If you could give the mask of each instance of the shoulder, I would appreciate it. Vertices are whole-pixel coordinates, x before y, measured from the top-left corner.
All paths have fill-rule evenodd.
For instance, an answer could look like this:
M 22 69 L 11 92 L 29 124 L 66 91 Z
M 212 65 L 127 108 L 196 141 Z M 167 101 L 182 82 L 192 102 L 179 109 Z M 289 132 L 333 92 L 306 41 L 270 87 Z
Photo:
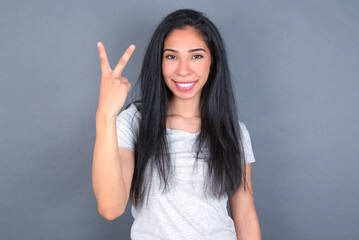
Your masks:
M 246 123 L 244 123 L 240 121 L 238 121 L 239 123 L 241 137 L 244 142 L 244 143 L 248 143 L 248 140 L 250 143 L 250 135 L 248 130 L 245 124 Z
M 241 136 L 242 144 L 244 151 L 245 155 L 245 159 L 246 163 L 250 163 L 255 162 L 255 160 L 252 147 L 251 138 L 248 130 L 246 126 L 243 122 L 239 121 L 240 130 Z
M 127 127 L 131 127 L 133 131 L 134 130 L 138 128 L 140 117 L 140 113 L 134 103 L 132 103 L 129 105 L 118 114 L 116 118 L 116 124 L 118 128 Z
M 136 139 L 138 135 L 139 123 L 139 113 L 135 105 L 131 104 L 128 106 L 117 115 L 116 120 L 117 142 L 119 147 L 125 148 L 133 152 L 135 151 L 135 149 Z
M 137 108 L 135 104 L 133 103 L 131 103 L 124 109 L 119 113 L 116 119 L 119 120 L 123 119 L 130 120 L 134 119 L 134 118 L 138 119 L 140 117 L 140 113 Z
M 247 137 L 249 134 L 249 132 L 245 124 L 239 120 L 238 122 L 239 122 L 240 131 L 242 136 L 243 137 Z

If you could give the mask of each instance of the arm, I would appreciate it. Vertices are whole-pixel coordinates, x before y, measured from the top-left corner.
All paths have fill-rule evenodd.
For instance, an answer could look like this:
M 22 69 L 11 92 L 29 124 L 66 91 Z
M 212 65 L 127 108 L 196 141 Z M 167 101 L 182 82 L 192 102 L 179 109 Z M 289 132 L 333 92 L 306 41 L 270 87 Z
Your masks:
M 231 196 L 229 196 L 229 200 L 231 212 L 232 217 L 234 222 L 235 228 L 237 235 L 237 239 L 242 240 L 260 240 L 261 236 L 259 223 L 254 204 L 252 184 L 251 181 L 251 163 L 245 165 L 246 169 L 246 180 L 249 187 L 245 190 L 241 185 L 241 188 L 237 190 L 237 192 Z
M 93 157 L 92 178 L 93 188 L 98 206 L 98 213 L 108 220 L 113 220 L 124 213 L 129 197 L 130 190 L 134 168 L 134 153 L 131 151 L 117 146 L 116 124 L 115 119 L 106 120 L 100 116 L 97 116 L 96 125 L 96 138 Z
M 99 42 L 98 47 L 100 58 L 102 75 L 101 78 L 99 99 L 99 103 L 96 115 L 96 138 L 93 157 L 92 176 L 92 181 L 94 193 L 98 204 L 98 212 L 108 220 L 112 220 L 123 214 L 128 201 L 134 168 L 134 153 L 129 150 L 118 147 L 116 127 L 116 118 L 118 114 L 123 106 L 131 86 L 127 79 L 121 76 L 122 71 L 129 59 L 135 48 L 132 44 L 121 58 L 115 69 L 111 70 L 103 44 Z

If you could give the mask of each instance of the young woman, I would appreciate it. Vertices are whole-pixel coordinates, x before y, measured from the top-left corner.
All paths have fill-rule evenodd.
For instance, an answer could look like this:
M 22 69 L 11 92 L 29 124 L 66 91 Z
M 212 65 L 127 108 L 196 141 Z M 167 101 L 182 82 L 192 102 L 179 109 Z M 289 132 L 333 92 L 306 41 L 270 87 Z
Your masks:
M 132 204 L 132 214 L 135 220 L 131 229 L 131 239 L 217 239 L 260 239 L 260 229 L 253 198 L 251 179 L 251 163 L 255 161 L 252 150 L 250 136 L 244 124 L 238 120 L 225 49 L 220 35 L 214 24 L 200 12 L 183 8 L 174 12 L 165 17 L 156 29 L 148 46 L 143 62 L 139 80 L 141 87 L 141 100 L 133 103 L 120 113 L 131 85 L 121 74 L 135 48 L 132 44 L 122 57 L 114 70 L 110 68 L 103 44 L 98 42 L 102 74 L 98 109 L 96 115 L 96 139 L 93 162 L 93 188 L 97 200 L 99 214 L 111 221 L 124 213 L 129 198 Z M 231 218 L 226 208 L 228 199 L 230 204 Z

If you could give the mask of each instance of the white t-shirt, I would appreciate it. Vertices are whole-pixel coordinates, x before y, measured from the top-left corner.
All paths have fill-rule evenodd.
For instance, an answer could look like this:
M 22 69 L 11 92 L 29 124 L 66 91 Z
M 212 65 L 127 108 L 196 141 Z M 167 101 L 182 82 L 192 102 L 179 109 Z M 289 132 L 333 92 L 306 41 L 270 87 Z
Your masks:
M 224 196 L 219 199 L 204 194 L 203 186 L 208 167 L 200 157 L 195 165 L 194 145 L 199 132 L 195 133 L 191 133 L 180 130 L 167 129 L 167 139 L 171 156 L 172 165 L 174 168 L 174 175 L 170 182 L 169 191 L 163 191 L 163 183 L 160 187 L 160 178 L 157 173 L 157 171 L 153 171 L 153 176 L 150 193 L 148 197 L 148 205 L 146 205 L 147 198 L 146 196 L 143 205 L 139 210 L 132 206 L 131 212 L 135 219 L 131 229 L 131 240 L 175 240 L 192 239 L 237 240 L 233 219 L 228 215 L 227 208 L 228 196 Z M 124 148 L 134 151 L 134 148 L 139 125 L 140 115 L 133 103 L 129 108 L 124 110 L 117 116 L 116 122 L 118 146 Z M 245 125 L 239 121 L 241 130 L 243 146 L 245 153 L 245 159 L 246 163 L 250 163 L 255 162 L 249 133 Z

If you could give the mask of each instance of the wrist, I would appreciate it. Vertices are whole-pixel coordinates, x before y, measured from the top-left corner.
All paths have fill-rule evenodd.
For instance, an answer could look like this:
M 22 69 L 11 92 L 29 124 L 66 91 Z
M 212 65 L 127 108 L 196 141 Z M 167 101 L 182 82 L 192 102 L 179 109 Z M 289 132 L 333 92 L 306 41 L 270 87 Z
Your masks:
M 102 113 L 98 111 L 96 113 L 96 126 L 108 126 L 114 123 L 115 123 L 116 119 L 116 115 L 106 114 Z

